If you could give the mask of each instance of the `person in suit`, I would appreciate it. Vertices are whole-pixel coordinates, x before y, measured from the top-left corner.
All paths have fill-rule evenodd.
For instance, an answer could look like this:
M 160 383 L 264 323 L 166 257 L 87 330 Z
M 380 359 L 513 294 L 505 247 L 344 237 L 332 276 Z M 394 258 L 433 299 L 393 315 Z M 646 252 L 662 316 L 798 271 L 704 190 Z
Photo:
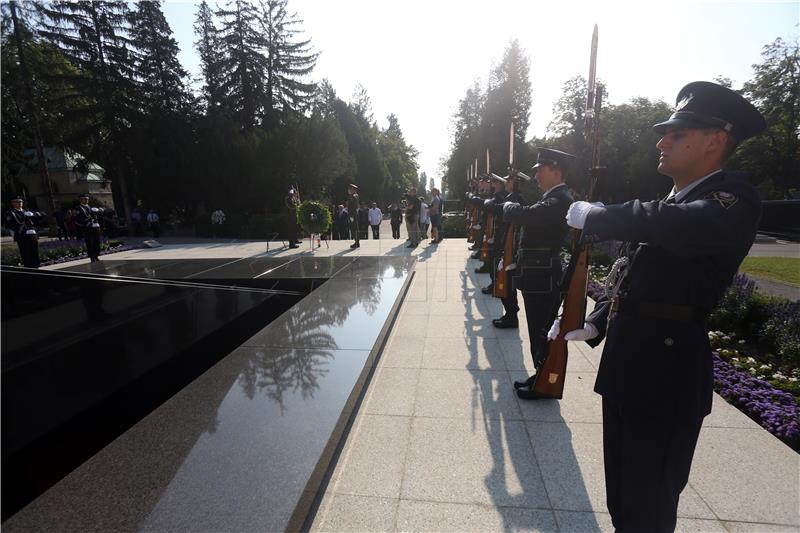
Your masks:
M 568 171 L 576 157 L 560 150 L 540 148 L 537 161 L 533 167 L 535 180 L 539 189 L 543 192 L 542 198 L 534 204 L 526 206 L 511 202 L 505 203 L 503 209 L 503 221 L 521 226 L 520 244 L 516 257 L 516 267 L 513 278 L 515 290 L 509 298 L 503 300 L 505 312 L 503 317 L 494 321 L 495 327 L 512 327 L 518 323 L 517 315 L 519 308 L 517 301 L 516 289 L 522 293 L 534 367 L 539 370 L 546 355 L 547 331 L 557 311 L 561 273 L 560 251 L 568 230 L 565 220 L 566 212 L 574 199 L 565 183 Z M 533 376 L 524 381 L 514 383 L 518 397 L 531 400 L 530 387 L 534 380 Z
M 290 187 L 284 199 L 285 209 L 286 209 L 285 218 L 286 237 L 289 244 L 289 248 L 298 248 L 301 241 L 298 238 L 297 209 L 299 205 L 299 197 L 293 187 Z
M 38 268 L 40 265 L 39 255 L 38 236 L 35 226 L 35 222 L 44 219 L 44 213 L 35 212 L 24 209 L 24 201 L 22 197 L 18 196 L 11 199 L 11 208 L 5 215 L 4 223 L 7 229 L 12 233 L 13 237 L 19 248 L 20 256 L 23 266 L 30 268 Z
M 91 262 L 99 262 L 101 226 L 100 224 L 103 208 L 91 207 L 89 204 L 90 199 L 88 194 L 82 192 L 79 196 L 79 204 L 77 208 L 76 219 L 76 223 L 81 230 L 89 258 Z
M 349 217 L 350 227 L 350 232 L 355 242 L 349 247 L 353 249 L 360 247 L 360 239 L 359 226 L 358 211 L 360 205 L 358 191 L 359 190 L 358 186 L 354 184 L 350 184 L 348 188 L 347 211 Z
M 721 168 L 740 142 L 766 129 L 765 119 L 752 104 L 731 90 L 711 82 L 693 82 L 680 89 L 672 117 L 653 128 L 661 137 L 656 146 L 661 150 L 657 171 L 673 179 L 674 188 L 666 198 L 656 201 L 633 200 L 616 206 L 574 202 L 567 213 L 567 224 L 582 231 L 586 242 L 616 240 L 624 243 L 607 282 L 607 291 L 581 329 L 567 333 L 567 340 L 585 340 L 593 347 L 606 338 L 595 386 L 603 401 L 603 441 L 607 504 L 616 531 L 674 531 L 679 497 L 686 484 L 703 418 L 710 413 L 714 378 L 707 321 L 754 242 L 762 205 L 756 189 L 741 176 Z M 554 322 L 551 333 L 560 329 Z

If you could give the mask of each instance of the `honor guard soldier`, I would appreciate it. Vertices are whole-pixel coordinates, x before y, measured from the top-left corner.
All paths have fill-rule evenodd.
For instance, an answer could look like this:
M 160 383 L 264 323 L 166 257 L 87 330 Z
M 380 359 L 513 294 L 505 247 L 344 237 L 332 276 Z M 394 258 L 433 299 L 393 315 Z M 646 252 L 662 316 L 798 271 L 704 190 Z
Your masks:
M 475 269 L 475 273 L 489 273 L 491 281 L 489 285 L 481 289 L 482 293 L 491 295 L 493 291 L 496 266 L 499 257 L 498 253 L 502 254 L 502 207 L 508 194 L 506 190 L 507 184 L 506 178 L 491 174 L 490 177 L 490 183 L 492 188 L 489 199 L 484 200 L 483 211 L 485 216 L 483 221 L 486 226 L 488 215 L 491 213 L 494 219 L 491 234 L 487 234 L 484 238 L 488 241 L 488 253 L 489 259 L 479 267 Z
M 35 226 L 35 222 L 44 219 L 44 213 L 30 211 L 23 208 L 24 200 L 18 196 L 11 200 L 12 209 L 5 214 L 5 225 L 8 230 L 12 232 L 14 240 L 18 245 L 23 266 L 31 268 L 37 268 L 40 266 L 38 249 L 38 235 Z
M 504 178 L 493 175 L 493 179 L 502 183 L 503 191 L 495 194 L 491 202 L 487 204 L 487 208 L 493 211 L 495 218 L 493 241 L 490 245 L 490 274 L 492 281 L 489 286 L 482 289 L 482 294 L 493 294 L 494 286 L 498 272 L 498 263 L 503 256 L 504 246 L 508 231 L 512 229 L 512 224 L 503 221 L 503 207 L 506 202 L 512 202 L 525 206 L 526 202 L 519 190 L 520 183 L 523 178 L 520 174 L 513 172 Z M 493 320 L 494 327 L 503 328 L 514 328 L 518 327 L 517 319 L 505 321 L 501 319 Z M 516 295 L 512 289 L 513 298 L 516 303 Z M 505 306 L 510 297 L 503 299 Z M 496 185 L 495 192 L 502 187 Z M 500 265 L 504 268 L 509 265 Z
M 487 212 L 483 208 L 486 200 L 492 197 L 491 191 L 490 178 L 487 176 L 483 176 L 478 180 L 476 193 L 470 192 L 466 192 L 466 202 L 467 206 L 477 208 L 477 219 L 470 222 L 471 226 L 479 226 L 479 229 L 475 229 L 474 238 L 474 242 L 470 249 L 475 251 L 470 257 L 477 260 L 480 256 L 480 251 L 485 238 Z
M 537 371 L 541 366 L 546 355 L 547 331 L 558 309 L 560 282 L 562 276 L 560 250 L 568 231 L 565 216 L 573 198 L 565 182 L 568 171 L 576 159 L 573 155 L 553 149 L 540 148 L 537 161 L 533 167 L 535 180 L 543 195 L 540 201 L 528 206 L 509 202 L 504 204 L 503 220 L 521 226 L 520 244 L 516 256 L 516 268 L 514 272 L 514 287 L 522 293 L 534 367 Z M 517 313 L 519 309 L 515 291 L 511 297 L 503 301 L 506 315 L 494 323 L 496 327 L 517 323 Z M 534 376 L 525 381 L 514 382 L 518 397 L 529 399 Z
M 661 137 L 656 146 L 661 150 L 658 171 L 672 178 L 674 186 L 667 198 L 656 202 L 635 200 L 619 205 L 600 206 L 577 201 L 568 209 L 567 224 L 583 231 L 583 238 L 590 242 L 613 240 L 625 242 L 607 283 L 607 291 L 582 328 L 567 334 L 567 340 L 585 340 L 593 347 L 606 337 L 594 391 L 603 396 L 603 444 L 608 508 L 616 531 L 674 531 L 679 497 L 688 480 L 691 463 L 703 418 L 711 412 L 714 376 L 706 323 L 754 241 L 761 209 L 759 194 L 749 182 L 720 168 L 740 141 L 764 131 L 766 122 L 756 108 L 737 93 L 711 82 L 692 82 L 679 92 L 675 111 L 668 120 L 653 127 Z
M 79 196 L 79 203 L 76 216 L 76 224 L 81 228 L 88 255 L 91 262 L 99 261 L 101 228 L 100 222 L 103 209 L 89 206 L 89 195 L 82 192 Z
M 358 186 L 354 184 L 350 184 L 348 188 L 347 210 L 350 224 L 350 230 L 355 242 L 349 247 L 353 249 L 360 247 L 360 240 L 358 222 L 358 210 L 360 206 L 358 191 L 359 190 Z
M 286 216 L 286 234 L 289 244 L 289 248 L 298 248 L 301 241 L 298 240 L 297 209 L 299 202 L 299 198 L 294 188 L 290 187 L 285 198 Z

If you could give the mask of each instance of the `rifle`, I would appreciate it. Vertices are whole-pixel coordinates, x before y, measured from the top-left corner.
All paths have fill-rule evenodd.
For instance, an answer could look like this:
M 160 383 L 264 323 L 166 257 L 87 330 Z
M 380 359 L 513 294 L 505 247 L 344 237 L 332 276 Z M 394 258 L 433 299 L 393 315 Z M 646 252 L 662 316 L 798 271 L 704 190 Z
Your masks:
M 491 245 L 490 241 L 493 241 L 493 239 L 495 228 L 494 220 L 495 216 L 491 211 L 487 215 L 486 226 L 480 254 L 480 260 L 487 263 L 490 259 Z M 490 168 L 490 157 L 489 150 L 487 147 L 486 152 L 486 173 L 488 177 L 492 176 Z
M 475 239 L 475 231 L 473 228 L 476 210 L 474 206 L 472 206 L 467 202 L 465 205 L 465 227 L 467 231 L 467 243 L 473 243 Z M 473 193 L 474 194 L 475 183 L 472 177 L 472 168 L 471 164 L 467 171 L 467 176 L 468 186 Z
M 502 263 L 502 268 L 498 268 L 494 281 L 493 296 L 501 299 L 509 297 L 510 293 L 513 288 L 511 285 L 511 272 L 515 267 L 515 245 L 519 229 L 518 225 L 509 223 L 504 237 Z M 509 170 L 508 179 L 517 179 L 516 186 L 518 185 L 520 177 L 529 180 L 530 178 L 514 168 L 514 124 L 512 123 L 510 127 L 509 144 Z
M 585 314 L 589 265 L 588 261 L 589 245 L 580 240 L 580 232 L 576 230 L 573 234 L 573 244 L 570 262 L 561 282 L 561 296 L 556 303 L 558 307 L 564 301 L 559 334 L 556 338 L 548 342 L 546 357 L 541 368 L 537 369 L 534 383 L 531 388 L 536 398 L 547 399 L 562 399 L 568 356 L 567 342 L 564 338 L 566 333 L 582 327 Z M 587 133 L 591 135 L 591 166 L 588 199 L 592 199 L 600 167 L 598 157 L 599 123 L 602 95 L 602 88 L 595 93 L 595 80 L 598 28 L 595 24 L 592 38 L 590 68 L 586 111 Z M 557 307 L 551 315 L 557 314 Z

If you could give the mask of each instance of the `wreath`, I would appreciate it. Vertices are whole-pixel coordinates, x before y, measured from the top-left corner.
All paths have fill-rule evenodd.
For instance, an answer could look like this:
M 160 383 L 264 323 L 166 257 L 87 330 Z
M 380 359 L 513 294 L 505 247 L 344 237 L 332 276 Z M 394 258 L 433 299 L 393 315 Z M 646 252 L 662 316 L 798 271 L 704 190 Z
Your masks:
M 306 233 L 313 234 L 323 234 L 329 229 L 332 224 L 332 216 L 328 207 L 321 203 L 313 201 L 305 201 L 297 207 L 297 222 Z

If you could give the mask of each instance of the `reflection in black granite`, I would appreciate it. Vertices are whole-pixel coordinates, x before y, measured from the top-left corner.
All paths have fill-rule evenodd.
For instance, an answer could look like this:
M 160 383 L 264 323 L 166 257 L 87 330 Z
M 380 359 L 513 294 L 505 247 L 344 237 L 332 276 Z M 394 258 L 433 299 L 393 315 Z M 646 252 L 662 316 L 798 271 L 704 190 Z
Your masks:
M 224 289 L 209 284 L 222 284 L 229 273 L 255 272 L 267 265 L 247 260 L 218 265 L 204 272 L 195 265 L 118 265 L 118 271 L 160 274 L 182 272 L 205 285 L 146 283 L 139 289 L 154 297 L 170 300 L 169 310 L 161 319 L 168 334 L 143 336 L 141 328 L 118 332 L 114 341 L 145 354 L 150 348 L 179 343 L 187 331 L 202 337 L 227 315 L 261 315 L 260 331 L 230 350 L 213 349 L 220 361 L 139 422 L 73 473 L 3 524 L 4 531 L 85 531 L 90 529 L 167 531 L 180 530 L 276 531 L 299 528 L 308 510 L 309 496 L 317 490 L 372 365 L 372 352 L 380 343 L 414 265 L 405 258 L 377 261 L 355 257 L 292 261 L 253 279 L 237 278 L 232 284 L 260 283 L 259 287 L 307 287 L 331 273 L 330 279 L 263 328 L 267 315 L 276 311 L 272 298 L 264 302 L 259 291 L 235 290 L 221 296 Z M 95 280 L 112 287 L 102 292 L 102 309 L 112 314 L 111 325 L 123 326 L 123 317 L 134 318 L 129 308 L 145 309 L 150 298 L 137 299 L 137 291 L 124 293 L 122 308 L 119 301 L 124 285 L 105 279 Z M 66 299 L 85 309 L 77 291 Z M 114 364 L 113 351 L 106 351 L 107 364 Z M 101 331 L 109 326 L 101 321 L 93 324 Z M 100 374 L 119 372 L 110 368 L 103 368 Z M 4 342 L 4 385 L 7 376 Z M 208 351 L 209 343 L 204 340 L 199 343 Z
M 120 278 L 39 270 L 2 268 L 2 342 L 2 430 L 3 483 L 15 487 L 16 491 L 3 491 L 3 515 L 10 513 L 138 420 L 301 298 L 262 291 L 148 281 L 138 282 Z M 43 454 L 54 464 L 34 480 L 26 470 L 41 462 Z

